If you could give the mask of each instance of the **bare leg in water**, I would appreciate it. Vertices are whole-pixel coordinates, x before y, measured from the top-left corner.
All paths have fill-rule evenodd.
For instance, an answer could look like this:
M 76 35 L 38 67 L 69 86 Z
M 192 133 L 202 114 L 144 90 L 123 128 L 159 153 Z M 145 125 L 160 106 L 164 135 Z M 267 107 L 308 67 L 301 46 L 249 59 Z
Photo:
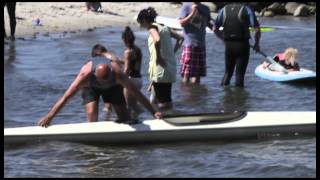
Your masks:
M 192 77 L 192 81 L 190 81 L 194 84 L 200 84 L 200 76 L 196 76 L 198 77 Z
M 88 122 L 97 122 L 98 120 L 98 102 L 96 101 L 94 101 L 86 104 L 86 108 L 87 118 Z
M 130 93 L 126 90 L 128 89 L 124 89 L 124 94 L 127 104 L 129 112 L 132 116 L 133 118 L 137 118 L 137 117 L 143 110 L 139 107 L 136 99 L 130 95 Z
M 184 83 L 189 83 L 190 79 L 188 75 L 185 74 L 182 81 Z
M 103 111 L 105 111 L 105 119 L 106 121 L 110 120 L 111 115 L 112 111 L 112 105 L 109 103 L 105 103 L 105 105 Z
M 128 110 L 126 106 L 124 105 L 113 105 L 113 109 L 114 108 L 116 113 L 118 117 L 118 120 L 116 121 L 121 122 L 127 122 L 131 121 L 131 118 Z

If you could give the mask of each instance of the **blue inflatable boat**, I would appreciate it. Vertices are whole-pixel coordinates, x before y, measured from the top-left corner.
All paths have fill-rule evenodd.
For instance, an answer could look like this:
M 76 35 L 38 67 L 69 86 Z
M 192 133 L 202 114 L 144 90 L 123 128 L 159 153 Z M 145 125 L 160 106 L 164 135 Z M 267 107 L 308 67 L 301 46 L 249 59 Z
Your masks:
M 289 82 L 304 81 L 315 80 L 316 78 L 316 73 L 313 71 L 302 68 L 300 68 L 300 71 L 294 71 L 286 73 L 275 71 L 273 71 L 268 68 L 264 68 L 263 65 L 259 65 L 255 70 L 255 75 L 256 75 L 261 78 L 264 79 L 272 81 L 283 82 Z

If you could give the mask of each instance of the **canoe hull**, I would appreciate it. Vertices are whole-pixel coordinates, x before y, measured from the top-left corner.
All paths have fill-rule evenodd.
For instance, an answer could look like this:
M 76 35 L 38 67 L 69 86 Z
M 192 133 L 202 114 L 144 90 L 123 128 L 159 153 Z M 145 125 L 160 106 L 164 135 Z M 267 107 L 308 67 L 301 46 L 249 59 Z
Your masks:
M 163 131 L 153 131 L 131 132 L 105 133 L 69 134 L 49 135 L 11 136 L 6 136 L 4 140 L 4 144 L 11 144 L 36 143 L 50 141 L 58 141 L 77 142 L 91 144 L 133 144 L 173 142 L 176 141 L 182 142 L 187 141 L 226 141 L 230 140 L 253 139 L 264 139 L 285 137 L 306 136 L 315 136 L 316 132 L 316 126 L 311 124 L 307 125 L 297 125 L 272 127 L 274 126 L 266 127 L 254 127 L 236 128 L 214 129 L 216 130 L 208 129 L 173 130 Z
M 134 143 L 159 142 L 182 141 L 205 140 L 223 140 L 246 139 L 266 138 L 270 137 L 297 136 L 311 135 L 312 136 L 316 134 L 316 112 L 249 112 L 234 121 L 208 123 L 207 120 L 204 124 L 194 125 L 177 125 L 170 123 L 169 119 L 163 120 L 146 120 L 141 123 L 132 125 L 120 124 L 113 122 L 78 123 L 72 124 L 53 125 L 46 128 L 36 126 L 12 128 L 4 128 L 4 144 L 19 144 L 27 142 L 66 141 L 89 143 L 109 144 Z M 211 114 L 199 115 L 198 119 L 202 121 L 205 116 L 207 118 Z M 185 117 L 186 121 L 189 118 Z M 191 117 L 193 119 L 198 117 Z M 217 117 L 216 113 L 214 116 Z

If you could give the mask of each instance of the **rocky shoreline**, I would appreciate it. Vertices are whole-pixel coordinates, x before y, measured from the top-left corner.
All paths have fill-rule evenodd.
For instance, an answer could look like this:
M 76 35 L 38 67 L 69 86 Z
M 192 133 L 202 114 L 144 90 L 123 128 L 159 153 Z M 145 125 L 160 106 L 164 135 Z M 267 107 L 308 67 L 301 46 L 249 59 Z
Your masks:
M 292 2 L 248 2 L 247 4 L 254 10 L 256 15 L 259 16 L 271 17 L 279 15 L 291 15 L 295 17 L 301 17 L 316 16 L 316 2 L 308 2 L 304 3 Z M 231 3 L 229 2 L 201 2 L 206 5 L 210 8 L 211 12 L 216 13 L 227 4 Z M 180 3 L 178 2 L 173 2 L 176 3 Z

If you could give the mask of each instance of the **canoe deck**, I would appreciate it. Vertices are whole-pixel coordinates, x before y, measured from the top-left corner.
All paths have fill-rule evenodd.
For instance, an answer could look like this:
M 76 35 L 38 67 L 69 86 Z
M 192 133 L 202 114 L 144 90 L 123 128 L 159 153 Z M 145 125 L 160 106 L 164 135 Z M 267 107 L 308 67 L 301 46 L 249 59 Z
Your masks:
M 4 144 L 12 144 L 28 142 L 51 141 L 66 141 L 90 143 L 116 144 L 121 143 L 156 142 L 203 140 L 213 140 L 257 138 L 259 137 L 289 135 L 295 136 L 300 135 L 314 135 L 316 131 L 316 112 L 248 112 L 246 116 L 239 120 L 222 123 L 206 124 L 179 126 L 174 125 L 164 120 L 146 120 L 138 124 L 130 125 L 111 122 L 79 123 L 73 124 L 53 125 L 46 128 L 37 126 L 14 128 L 4 128 Z

